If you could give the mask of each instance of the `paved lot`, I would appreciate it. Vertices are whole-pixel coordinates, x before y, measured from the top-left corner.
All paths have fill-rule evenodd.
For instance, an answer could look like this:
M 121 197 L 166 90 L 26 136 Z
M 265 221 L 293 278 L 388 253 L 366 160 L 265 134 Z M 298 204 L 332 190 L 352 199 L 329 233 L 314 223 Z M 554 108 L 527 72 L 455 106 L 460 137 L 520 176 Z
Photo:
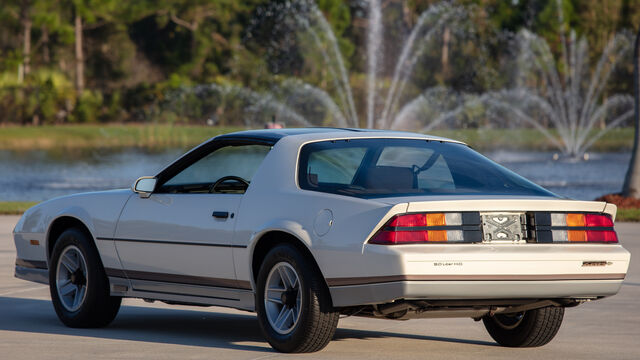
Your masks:
M 173 307 L 162 304 L 147 304 L 140 300 L 126 299 L 117 318 L 109 327 L 102 329 L 72 329 L 64 327 L 57 319 L 51 304 L 48 287 L 13 278 L 15 251 L 10 233 L 18 217 L 0 216 L 0 359 L 207 359 L 258 359 L 292 357 L 275 353 L 262 338 L 254 314 L 221 308 Z M 304 355 L 304 359 L 412 359 L 416 358 L 445 359 L 487 358 L 496 359 L 640 359 L 640 224 L 618 224 L 617 229 L 623 245 L 633 253 L 631 268 L 620 293 L 611 298 L 582 305 L 567 311 L 563 325 L 555 339 L 545 347 L 530 349 L 509 349 L 496 346 L 481 324 L 468 319 L 413 320 L 404 322 L 358 318 L 347 318 L 340 321 L 336 336 L 326 349 L 318 353 Z

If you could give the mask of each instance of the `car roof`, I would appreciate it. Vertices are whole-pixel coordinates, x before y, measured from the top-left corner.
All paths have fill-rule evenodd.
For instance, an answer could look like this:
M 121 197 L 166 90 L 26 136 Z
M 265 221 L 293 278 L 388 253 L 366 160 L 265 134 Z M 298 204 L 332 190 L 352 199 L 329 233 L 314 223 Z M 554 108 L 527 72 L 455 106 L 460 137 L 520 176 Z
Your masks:
M 309 127 L 310 128 L 262 129 L 241 131 L 219 135 L 210 139 L 195 147 L 161 170 L 158 176 L 169 171 L 176 166 L 190 157 L 197 152 L 208 152 L 209 147 L 219 141 L 242 142 L 257 142 L 272 146 L 282 139 L 286 138 L 288 142 L 299 145 L 309 142 L 330 140 L 364 138 L 384 138 L 407 139 L 420 139 L 465 144 L 459 141 L 440 137 L 417 133 L 387 130 L 348 128 L 318 127 Z
M 313 127 L 309 128 L 294 128 L 272 129 L 247 130 L 220 135 L 214 138 L 217 140 L 255 140 L 275 143 L 284 137 L 311 138 L 334 138 L 359 138 L 371 136 L 372 137 L 385 137 L 387 136 L 397 138 L 405 137 L 410 138 L 422 138 L 432 140 L 452 142 L 460 143 L 460 141 L 424 134 L 409 132 L 371 129 L 349 128 L 319 127 Z

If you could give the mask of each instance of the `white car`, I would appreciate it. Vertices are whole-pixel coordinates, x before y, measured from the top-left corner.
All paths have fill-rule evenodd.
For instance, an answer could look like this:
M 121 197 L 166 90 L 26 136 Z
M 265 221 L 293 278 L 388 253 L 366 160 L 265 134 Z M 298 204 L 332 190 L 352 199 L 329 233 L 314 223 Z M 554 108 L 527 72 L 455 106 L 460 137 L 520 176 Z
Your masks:
M 521 347 L 545 345 L 557 334 L 565 308 L 616 294 L 626 274 L 631 255 L 619 244 L 613 225 L 617 207 L 607 203 L 563 199 L 487 159 L 460 142 L 421 134 L 353 129 L 312 128 L 245 131 L 218 136 L 193 149 L 153 177 L 138 178 L 132 189 L 79 194 L 47 201 L 28 210 L 13 230 L 17 252 L 15 276 L 50 285 L 53 306 L 61 321 L 71 327 L 107 326 L 116 316 L 123 296 L 163 301 L 170 304 L 215 305 L 255 311 L 267 342 L 281 352 L 307 352 L 321 350 L 332 338 L 341 314 L 393 319 L 467 317 L 482 321 L 490 334 L 500 345 Z

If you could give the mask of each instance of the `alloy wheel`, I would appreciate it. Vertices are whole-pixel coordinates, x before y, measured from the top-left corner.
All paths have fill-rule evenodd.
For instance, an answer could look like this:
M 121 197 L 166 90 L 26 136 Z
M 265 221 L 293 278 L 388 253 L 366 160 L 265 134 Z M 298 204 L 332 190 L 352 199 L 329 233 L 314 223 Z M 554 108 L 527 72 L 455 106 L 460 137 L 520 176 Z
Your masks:
M 59 258 L 56 271 L 56 287 L 60 301 L 67 311 L 73 312 L 77 311 L 82 305 L 86 296 L 88 279 L 87 278 L 87 267 L 85 258 L 79 248 L 73 245 L 71 245 L 64 249 Z
M 266 316 L 272 328 L 279 334 L 284 335 L 290 333 L 296 326 L 300 318 L 302 297 L 300 286 L 299 276 L 293 266 L 286 262 L 278 262 L 270 271 L 268 275 L 264 292 L 264 304 L 266 312 Z

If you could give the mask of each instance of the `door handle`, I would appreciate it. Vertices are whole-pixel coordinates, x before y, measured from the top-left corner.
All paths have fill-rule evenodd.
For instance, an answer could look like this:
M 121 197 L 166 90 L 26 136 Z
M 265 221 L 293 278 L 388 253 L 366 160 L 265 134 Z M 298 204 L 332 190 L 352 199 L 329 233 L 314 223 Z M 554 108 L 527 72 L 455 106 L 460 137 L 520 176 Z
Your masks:
M 229 213 L 225 211 L 214 211 L 212 214 L 213 217 L 216 218 L 227 218 L 229 217 Z

